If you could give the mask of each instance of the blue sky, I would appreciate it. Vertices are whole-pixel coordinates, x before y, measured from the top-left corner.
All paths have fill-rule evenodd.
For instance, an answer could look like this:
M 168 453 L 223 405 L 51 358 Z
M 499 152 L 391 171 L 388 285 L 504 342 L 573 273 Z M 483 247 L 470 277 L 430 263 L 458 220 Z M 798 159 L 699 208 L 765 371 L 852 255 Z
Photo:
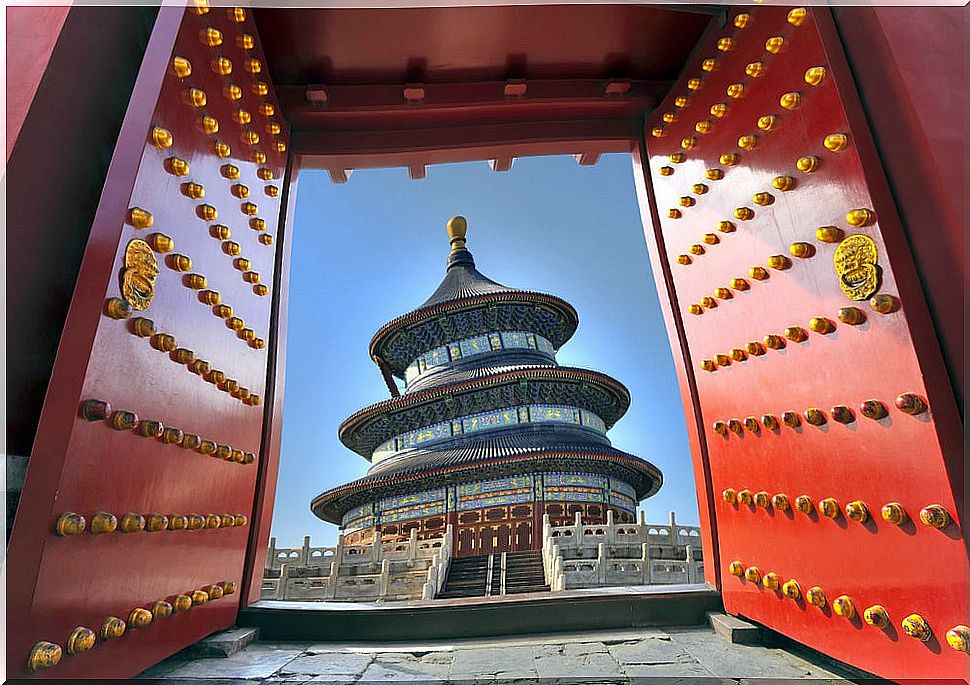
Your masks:
M 629 411 L 608 434 L 615 446 L 649 460 L 661 469 L 666 479 L 659 493 L 643 504 L 650 522 L 662 522 L 672 510 L 683 523 L 696 525 L 698 518 L 689 450 L 677 382 L 643 235 L 629 154 L 609 154 L 593 166 L 580 166 L 569 155 L 516 159 L 511 172 L 492 172 L 485 161 L 429 167 L 426 179 L 411 181 L 405 169 L 357 170 L 346 184 L 332 184 L 324 171 L 302 171 L 299 182 L 292 253 L 281 466 L 272 529 L 280 546 L 298 546 L 308 534 L 316 545 L 335 544 L 337 528 L 318 519 L 309 511 L 309 501 L 319 492 L 364 475 L 369 463 L 339 443 L 336 428 L 353 411 L 390 396 L 367 351 L 371 336 L 383 323 L 420 305 L 442 280 L 449 247 L 444 223 L 456 213 L 468 218 L 468 245 L 480 272 L 507 286 L 553 293 L 569 301 L 580 314 L 579 330 L 557 355 L 560 364 L 592 368 L 613 375 L 630 389 L 633 400 Z

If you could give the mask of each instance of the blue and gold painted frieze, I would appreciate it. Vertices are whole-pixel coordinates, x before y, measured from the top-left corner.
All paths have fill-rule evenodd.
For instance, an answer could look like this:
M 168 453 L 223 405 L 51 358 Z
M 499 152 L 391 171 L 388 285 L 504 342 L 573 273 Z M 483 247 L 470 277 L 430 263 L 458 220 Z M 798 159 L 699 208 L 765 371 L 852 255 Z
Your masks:
M 514 349 L 535 350 L 554 356 L 555 351 L 551 342 L 542 336 L 522 331 L 512 331 L 508 332 L 496 332 L 484 335 L 477 335 L 437 347 L 417 357 L 405 370 L 405 382 L 409 383 L 428 370 L 489 352 Z

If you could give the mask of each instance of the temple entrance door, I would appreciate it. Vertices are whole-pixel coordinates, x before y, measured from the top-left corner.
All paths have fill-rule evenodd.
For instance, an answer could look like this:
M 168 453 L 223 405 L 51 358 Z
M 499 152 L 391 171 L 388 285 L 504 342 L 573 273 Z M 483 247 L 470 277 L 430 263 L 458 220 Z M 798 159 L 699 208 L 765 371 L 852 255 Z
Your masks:
M 476 528 L 472 527 L 462 527 L 458 529 L 458 535 L 457 556 L 470 556 L 476 552 Z
M 277 231 L 288 155 L 278 103 L 263 68 L 263 55 L 249 10 L 216 8 L 200 13 L 166 4 L 159 11 L 112 158 L 57 353 L 8 550 L 8 611 L 15 629 L 7 637 L 9 677 L 128 678 L 210 633 L 234 624 L 239 606 L 247 601 L 246 563 L 263 567 L 276 466 L 263 459 L 269 437 L 263 430 L 276 351 L 273 306 L 281 301 Z M 257 482 L 269 496 L 256 502 Z
M 514 551 L 522 551 L 531 550 L 533 538 L 532 531 L 532 522 L 517 522 L 515 526 Z
M 699 495 L 711 498 L 701 512 L 706 547 L 716 554 L 705 567 L 718 575 L 726 610 L 751 618 L 835 658 L 879 675 L 904 674 L 913 678 L 944 678 L 963 671 L 965 655 L 942 644 L 946 631 L 966 622 L 964 595 L 967 556 L 961 532 L 963 465 L 958 414 L 911 256 L 829 11 L 754 6 L 731 9 L 726 27 L 712 33 L 684 73 L 699 83 L 676 86 L 646 123 L 648 158 L 642 161 L 653 188 L 638 187 L 645 215 L 655 217 L 646 235 L 662 300 L 667 296 L 668 331 L 679 363 L 687 422 L 696 421 L 693 450 Z M 912 573 L 916 561 L 931 573 Z
M 490 554 L 495 552 L 496 534 L 495 526 L 482 526 L 478 532 L 478 554 L 483 555 Z
M 494 552 L 498 553 L 511 551 L 511 546 L 512 528 L 511 524 L 502 524 L 495 527 L 495 545 Z

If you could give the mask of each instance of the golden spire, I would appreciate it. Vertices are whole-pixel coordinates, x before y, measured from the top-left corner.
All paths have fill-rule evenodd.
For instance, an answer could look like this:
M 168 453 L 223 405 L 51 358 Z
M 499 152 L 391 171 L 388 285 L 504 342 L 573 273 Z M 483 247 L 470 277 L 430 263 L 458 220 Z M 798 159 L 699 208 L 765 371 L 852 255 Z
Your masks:
M 465 238 L 467 227 L 467 220 L 462 216 L 458 215 L 451 218 L 447 223 L 447 229 L 452 249 L 452 252 L 464 249 L 466 242 Z

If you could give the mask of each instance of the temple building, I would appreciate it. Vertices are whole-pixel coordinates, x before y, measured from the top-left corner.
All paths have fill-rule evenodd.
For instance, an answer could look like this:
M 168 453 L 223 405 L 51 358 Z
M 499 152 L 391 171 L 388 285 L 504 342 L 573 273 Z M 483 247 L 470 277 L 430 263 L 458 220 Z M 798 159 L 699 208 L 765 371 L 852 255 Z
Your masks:
M 373 540 L 377 530 L 383 539 L 439 536 L 451 524 L 455 557 L 541 549 L 544 514 L 554 526 L 572 524 L 578 512 L 586 523 L 606 522 L 608 511 L 617 522 L 634 522 L 637 503 L 658 492 L 663 475 L 652 463 L 612 447 L 606 432 L 625 414 L 632 398 L 619 381 L 595 371 L 558 365 L 555 354 L 575 333 L 579 316 L 570 304 L 556 296 L 506 287 L 480 274 L 466 245 L 466 220 L 456 216 L 447 223 L 451 246 L 445 277 L 427 302 L 384 325 L 371 340 L 370 355 L 382 372 L 392 397 L 355 412 L 338 428 L 341 442 L 373 464 L 363 478 L 321 493 L 310 504 L 316 516 L 341 527 L 345 544 L 361 544 Z M 403 395 L 393 379 L 405 381 Z

